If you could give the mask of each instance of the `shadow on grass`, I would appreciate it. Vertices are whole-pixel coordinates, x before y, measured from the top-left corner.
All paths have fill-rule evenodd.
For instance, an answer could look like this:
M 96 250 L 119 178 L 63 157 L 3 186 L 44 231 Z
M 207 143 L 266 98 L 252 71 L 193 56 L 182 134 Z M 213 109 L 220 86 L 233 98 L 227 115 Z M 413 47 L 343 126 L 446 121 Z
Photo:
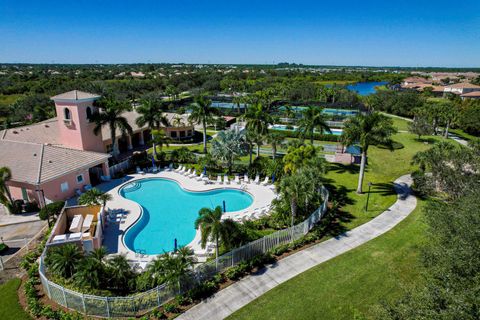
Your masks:
M 325 181 L 325 185 L 330 192 L 330 201 L 335 204 L 328 210 L 326 215 L 324 219 L 322 219 L 321 226 L 322 234 L 326 236 L 330 236 L 334 237 L 342 234 L 349 230 L 346 228 L 345 224 L 353 220 L 355 217 L 350 213 L 342 210 L 343 206 L 355 204 L 355 200 L 349 197 L 348 193 L 354 190 L 353 189 L 349 189 L 344 186 L 336 187 L 330 183 L 334 181 Z
M 419 137 L 421 138 L 416 137 L 414 140 L 417 142 L 421 143 L 434 144 L 438 142 L 439 141 L 431 137 Z
M 372 184 L 372 189 L 371 187 L 370 193 L 375 194 L 379 194 L 382 196 L 384 196 L 395 195 L 396 193 L 394 186 L 394 184 L 390 182 L 391 183 L 376 183 Z
M 330 163 L 329 171 L 332 171 L 336 173 L 343 174 L 341 173 L 358 174 L 359 172 L 359 166 L 357 165 L 351 164 L 347 165 L 338 163 Z

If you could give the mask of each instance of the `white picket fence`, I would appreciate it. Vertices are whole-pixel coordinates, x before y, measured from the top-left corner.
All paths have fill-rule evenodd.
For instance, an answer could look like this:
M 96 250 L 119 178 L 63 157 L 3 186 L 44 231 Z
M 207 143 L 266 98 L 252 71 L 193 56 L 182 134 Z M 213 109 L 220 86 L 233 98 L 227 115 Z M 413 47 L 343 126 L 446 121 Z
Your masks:
M 82 313 L 88 316 L 103 317 L 109 318 L 114 317 L 136 317 L 162 305 L 176 296 L 187 291 L 203 281 L 210 279 L 216 274 L 247 260 L 268 252 L 277 247 L 299 239 L 308 233 L 321 219 L 326 212 L 329 195 L 328 189 L 322 187 L 320 191 L 323 201 L 321 206 L 302 222 L 292 227 L 280 230 L 235 249 L 221 256 L 216 260 L 211 260 L 196 267 L 192 276 L 181 282 L 180 289 L 165 285 L 161 285 L 148 291 L 125 297 L 106 297 L 84 294 L 63 287 L 51 281 L 46 277 L 44 264 L 45 250 L 41 256 L 39 270 L 41 282 L 49 298 L 62 306 Z

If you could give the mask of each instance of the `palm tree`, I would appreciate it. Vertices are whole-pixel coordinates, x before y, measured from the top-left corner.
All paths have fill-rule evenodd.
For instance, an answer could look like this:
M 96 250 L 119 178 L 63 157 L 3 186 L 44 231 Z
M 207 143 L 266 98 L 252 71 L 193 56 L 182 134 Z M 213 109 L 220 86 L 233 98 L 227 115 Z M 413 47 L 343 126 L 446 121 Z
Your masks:
M 112 200 L 112 195 L 108 193 L 105 193 L 96 188 L 92 188 L 81 195 L 78 199 L 78 204 L 83 205 L 102 205 L 105 207 L 107 202 Z
M 216 138 L 212 142 L 211 151 L 211 155 L 218 160 L 225 162 L 230 173 L 235 160 L 246 153 L 247 146 L 244 133 L 230 130 L 228 131 L 222 131 L 218 133 Z
M 291 217 L 291 226 L 293 227 L 295 222 L 295 218 L 297 215 L 298 205 L 306 195 L 306 186 L 309 182 L 303 175 L 299 174 L 294 175 L 286 176 L 281 181 L 279 190 L 281 194 L 284 199 L 288 199 L 290 203 Z
M 108 252 L 106 248 L 102 246 L 102 247 L 95 249 L 89 253 L 89 257 L 96 260 L 100 262 L 102 262 L 105 257 L 107 256 Z
M 1 167 L 0 170 L 0 203 L 5 206 L 10 213 L 13 213 L 13 200 L 10 193 L 9 187 L 7 186 L 7 182 L 11 179 L 12 175 L 11 170 L 7 167 Z
M 327 123 L 327 116 L 322 112 L 323 108 L 309 106 L 309 107 L 302 112 L 302 117 L 299 121 L 299 131 L 302 136 L 305 137 L 309 134 L 311 144 L 313 144 L 314 138 L 314 134 L 315 130 L 319 131 L 321 135 L 325 132 L 332 133 Z
M 165 253 L 159 256 L 147 265 L 147 271 L 153 280 L 153 285 L 158 285 L 166 283 L 178 290 L 180 289 L 180 280 L 192 272 L 195 261 L 193 250 L 187 247 L 180 247 L 176 254 Z
M 76 283 L 84 287 L 99 288 L 100 286 L 104 268 L 102 262 L 92 258 L 86 258 L 82 260 L 77 269 L 74 276 Z
M 164 146 L 168 147 L 169 145 L 169 140 L 170 140 L 166 135 L 164 130 L 152 130 L 152 136 L 154 155 L 155 159 L 158 159 L 158 154 L 157 156 L 156 148 L 159 147 L 161 152 Z
M 204 249 L 209 239 L 214 240 L 216 244 L 215 250 L 217 263 L 218 261 L 219 245 L 219 241 L 223 234 L 222 222 L 221 218 L 223 213 L 221 208 L 222 207 L 218 206 L 213 210 L 209 208 L 204 208 L 200 209 L 199 213 L 199 217 L 195 220 L 195 230 L 200 228 L 201 232 L 201 245 Z
M 83 257 L 83 255 L 78 246 L 74 244 L 67 244 L 51 248 L 50 249 L 47 258 L 47 262 L 49 267 L 52 272 L 65 278 L 71 278 L 77 269 L 79 264 Z
M 389 118 L 379 113 L 375 112 L 374 113 L 360 114 L 353 118 L 351 118 L 345 122 L 342 135 L 342 143 L 346 146 L 357 144 L 361 147 L 361 159 L 360 170 L 357 189 L 357 193 L 361 195 L 364 176 L 367 155 L 368 149 L 370 145 L 382 144 L 390 146 L 392 142 L 391 137 L 396 131 L 393 125 L 393 121 Z
M 246 112 L 243 117 L 246 121 L 246 129 L 259 135 L 266 135 L 268 132 L 268 128 L 270 124 L 274 121 L 267 111 L 263 108 L 262 104 L 258 103 L 249 106 Z
M 272 149 L 272 157 L 275 161 L 276 158 L 277 150 L 278 147 L 282 147 L 284 144 L 285 138 L 282 134 L 272 131 L 274 132 L 269 132 L 267 136 L 266 137 L 266 141 L 271 145 Z
M 116 158 L 118 155 L 118 147 L 116 141 L 116 134 L 117 130 L 121 131 L 123 135 L 132 134 L 132 129 L 126 118 L 121 115 L 130 108 L 128 106 L 125 102 L 116 100 L 115 98 L 109 97 L 100 102 L 101 107 L 103 110 L 99 113 L 95 113 L 92 118 L 96 125 L 94 128 L 94 134 L 97 135 L 100 133 L 103 126 L 108 126 L 110 130 L 111 139 L 112 145 L 112 155 Z
M 107 268 L 106 273 L 109 277 L 110 285 L 115 289 L 124 292 L 126 292 L 130 286 L 130 281 L 133 277 L 133 272 L 128 262 L 127 258 L 123 255 L 116 255 L 111 258 L 107 260 Z
M 189 117 L 190 120 L 202 124 L 203 128 L 203 151 L 206 155 L 207 151 L 207 124 L 211 119 L 215 113 L 215 109 L 211 107 L 211 101 L 204 96 L 200 95 L 195 97 L 193 105 L 191 104 L 192 111 Z
M 142 100 L 142 104 L 136 110 L 139 114 L 136 120 L 136 124 L 140 127 L 147 125 L 151 131 L 152 137 L 152 145 L 154 157 L 157 158 L 156 147 L 156 142 L 154 138 L 154 130 L 158 130 L 160 127 L 160 125 L 169 126 L 168 118 L 162 114 L 161 109 L 161 103 L 156 99 L 151 98 Z

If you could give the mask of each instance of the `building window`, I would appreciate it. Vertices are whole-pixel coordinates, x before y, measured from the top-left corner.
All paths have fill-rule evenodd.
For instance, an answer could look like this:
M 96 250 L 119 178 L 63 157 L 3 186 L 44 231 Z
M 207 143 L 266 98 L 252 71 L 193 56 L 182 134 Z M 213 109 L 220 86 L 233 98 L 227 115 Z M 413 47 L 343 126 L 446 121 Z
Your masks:
M 84 182 L 84 178 L 83 174 L 81 174 L 77 176 L 76 179 L 78 184 L 82 183 Z
M 65 182 L 61 184 L 61 192 L 66 192 L 70 189 L 69 188 L 68 182 Z
M 177 132 L 175 131 L 171 131 L 170 135 L 171 133 L 171 138 L 176 138 L 177 136 Z
M 65 108 L 64 111 L 64 119 L 67 120 L 71 120 L 71 114 L 69 109 L 67 108 Z
M 180 138 L 184 138 L 185 136 L 185 131 L 180 131 L 179 134 L 180 134 Z
M 92 111 L 91 107 L 87 107 L 86 110 L 86 114 L 87 120 L 91 120 L 92 118 Z

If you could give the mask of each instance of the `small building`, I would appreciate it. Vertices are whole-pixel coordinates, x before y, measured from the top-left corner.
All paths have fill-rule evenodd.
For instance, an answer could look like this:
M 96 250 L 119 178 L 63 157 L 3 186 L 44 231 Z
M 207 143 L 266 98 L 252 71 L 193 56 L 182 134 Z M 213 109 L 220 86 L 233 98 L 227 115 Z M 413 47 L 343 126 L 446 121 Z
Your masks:
M 99 184 L 103 178 L 110 176 L 109 161 L 112 151 L 111 133 L 108 126 L 103 126 L 98 134 L 94 133 L 95 124 L 92 120 L 92 116 L 96 113 L 101 112 L 95 102 L 101 96 L 93 94 L 75 90 L 57 95 L 51 98 L 55 102 L 56 117 L 36 124 L 2 130 L 0 132 L 0 167 L 6 166 L 12 170 L 12 179 L 7 183 L 14 199 L 21 199 L 25 201 L 33 201 L 42 206 L 49 201 L 65 200 L 83 192 L 87 186 Z M 116 146 L 120 153 L 129 151 L 135 148 L 143 148 L 146 142 L 151 141 L 151 132 L 147 126 L 138 126 L 136 122 L 139 114 L 135 110 L 122 113 L 132 128 L 132 134 L 126 136 L 119 130 L 115 133 L 117 141 Z M 188 114 L 180 115 L 173 113 L 164 113 L 170 125 L 163 128 L 167 136 L 176 139 L 188 138 L 194 136 L 194 125 L 188 121 Z
M 51 247 L 72 243 L 77 245 L 84 251 L 89 252 L 99 248 L 102 246 L 104 224 L 105 224 L 105 217 L 103 207 L 99 205 L 95 205 L 91 206 L 81 206 L 65 207 L 60 214 L 47 241 L 46 246 Z
M 476 85 L 466 82 L 461 82 L 463 83 L 458 83 L 446 86 L 445 85 L 444 93 L 452 93 L 458 95 L 468 94 L 467 93 L 480 91 L 480 86 Z
M 460 97 L 463 99 L 480 99 L 480 91 L 479 91 L 468 92 L 470 93 L 461 94 Z

